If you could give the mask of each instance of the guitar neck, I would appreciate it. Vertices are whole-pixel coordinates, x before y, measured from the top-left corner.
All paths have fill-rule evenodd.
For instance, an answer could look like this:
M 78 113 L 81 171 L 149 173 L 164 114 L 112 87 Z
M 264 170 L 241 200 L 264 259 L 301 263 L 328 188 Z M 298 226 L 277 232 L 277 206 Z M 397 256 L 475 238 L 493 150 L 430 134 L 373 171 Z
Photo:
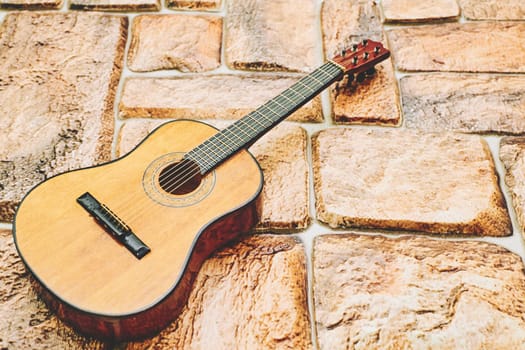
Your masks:
M 284 119 L 309 101 L 334 82 L 340 79 L 344 73 L 343 67 L 331 61 L 329 61 L 310 74 L 302 78 L 290 87 L 274 98 L 265 103 L 228 127 L 210 138 L 186 154 L 185 158 L 190 159 L 197 163 L 200 167 L 202 175 L 206 173 L 243 148 L 247 148 Z

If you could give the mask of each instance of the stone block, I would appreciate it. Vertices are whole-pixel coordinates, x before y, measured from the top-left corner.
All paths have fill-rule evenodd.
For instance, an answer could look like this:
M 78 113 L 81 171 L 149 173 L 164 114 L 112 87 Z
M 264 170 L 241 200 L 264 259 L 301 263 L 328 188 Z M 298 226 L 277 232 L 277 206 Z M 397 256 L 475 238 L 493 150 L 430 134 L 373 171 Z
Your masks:
M 405 126 L 433 132 L 450 130 L 462 132 L 473 133 L 520 134 L 525 133 L 525 121 L 523 117 L 525 113 L 525 77 L 518 76 L 488 75 L 438 74 L 404 76 L 400 81 Z
M 460 14 L 460 10 L 456 0 L 430 0 L 426 1 L 412 0 L 382 0 L 381 4 L 386 22 L 390 22 L 394 23 L 405 22 L 411 23 L 416 22 L 420 22 L 439 21 L 456 19 Z
M 289 71 L 310 72 L 317 66 L 315 61 L 317 46 L 316 40 L 317 36 L 316 18 L 317 14 L 314 0 L 302 0 L 298 11 L 298 2 L 294 0 L 276 0 L 272 1 L 258 0 L 226 0 L 225 30 L 225 57 L 227 65 L 234 69 L 274 71 Z
M 511 224 L 504 200 L 498 184 L 498 179 L 490 151 L 484 139 L 479 136 L 448 133 L 424 133 L 419 131 L 403 129 L 386 130 L 353 128 L 334 128 L 320 131 L 313 139 L 313 163 L 317 218 L 333 227 L 354 227 L 417 231 L 430 233 L 501 236 L 511 235 Z
M 496 0 L 458 0 L 461 7 L 463 16 L 468 19 L 473 20 L 525 20 L 525 3 L 521 0 L 508 0 L 504 1 Z
M 166 69 L 177 69 L 184 72 L 202 72 L 217 69 L 220 65 L 222 30 L 222 18 L 214 16 L 162 15 L 142 15 L 134 18 L 132 28 L 132 38 L 130 48 L 128 52 L 128 66 L 133 71 L 142 72 Z
M 1 27 L 0 48 L 0 100 L 6 102 L 0 104 L 0 192 L 0 221 L 11 221 L 16 206 L 28 190 L 38 183 L 55 174 L 109 160 L 113 133 L 113 100 L 120 76 L 127 31 L 127 18 L 85 13 L 32 13 L 20 12 L 7 15 Z
M 525 283 L 524 266 L 520 257 L 497 245 L 485 242 L 437 240 L 414 236 L 395 239 L 379 236 L 368 236 L 353 234 L 319 236 L 314 242 L 313 285 L 319 348 L 332 350 L 345 349 L 521 349 L 525 341 L 525 322 L 523 318 L 525 307 Z
M 306 294 L 306 267 L 304 250 L 302 245 L 290 237 L 266 235 L 256 235 L 244 239 L 231 247 L 221 250 L 205 262 L 197 277 L 188 302 L 177 321 L 158 336 L 143 342 L 129 343 L 126 349 L 131 350 L 158 348 L 189 349 L 197 348 L 202 349 L 312 349 Z
M 525 42 L 525 23 L 517 22 L 488 22 L 449 23 L 392 29 L 387 31 L 389 42 L 391 46 L 395 65 L 401 71 L 443 71 L 466 72 L 517 73 L 525 73 L 525 63 L 523 59 L 525 48 L 520 43 Z
M 119 108 L 120 116 L 124 118 L 137 117 L 204 119 L 239 119 L 272 98 L 279 94 L 298 80 L 298 76 L 289 76 L 261 74 L 254 75 L 220 75 L 194 76 L 167 78 L 128 78 L 125 82 Z M 323 120 L 320 97 L 316 97 L 291 115 L 287 120 L 291 121 L 318 122 Z
M 87 10 L 92 11 L 159 11 L 161 8 L 160 0 L 70 0 L 69 4 L 71 9 Z
M 397 83 L 392 66 L 391 58 L 377 65 L 376 75 L 362 83 L 356 83 L 348 84 L 347 78 L 337 83 L 330 88 L 330 92 L 334 121 L 338 123 L 398 125 L 401 121 L 401 116 Z M 365 39 L 382 41 L 386 47 L 378 6 L 372 1 L 363 1 L 357 2 L 341 0 L 327 0 L 322 3 L 321 15 L 323 39 L 326 59 L 330 59 L 355 43 Z

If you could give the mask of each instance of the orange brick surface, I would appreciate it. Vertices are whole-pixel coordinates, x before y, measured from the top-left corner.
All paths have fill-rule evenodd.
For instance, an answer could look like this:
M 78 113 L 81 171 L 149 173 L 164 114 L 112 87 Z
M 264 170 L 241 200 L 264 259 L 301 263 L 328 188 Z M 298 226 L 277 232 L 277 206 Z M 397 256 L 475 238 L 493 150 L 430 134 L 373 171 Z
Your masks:
M 435 0 L 429 1 L 393 0 L 175 0 L 61 1 L 35 0 L 0 0 L 0 348 L 137 349 L 185 348 L 198 349 L 336 349 L 340 348 L 393 349 L 521 349 L 525 338 L 523 311 L 524 279 L 524 147 L 525 11 L 521 0 Z M 98 164 L 124 155 L 155 127 L 173 119 L 202 120 L 222 130 L 351 45 L 365 38 L 382 41 L 393 55 L 377 67 L 377 73 L 358 83 L 345 77 L 250 147 L 267 180 L 256 205 L 259 224 L 244 236 L 215 252 L 202 266 L 183 310 L 165 330 L 147 339 L 128 343 L 89 338 L 66 324 L 48 309 L 31 286 L 31 275 L 17 253 L 12 234 L 14 213 L 25 194 L 36 184 L 62 172 Z

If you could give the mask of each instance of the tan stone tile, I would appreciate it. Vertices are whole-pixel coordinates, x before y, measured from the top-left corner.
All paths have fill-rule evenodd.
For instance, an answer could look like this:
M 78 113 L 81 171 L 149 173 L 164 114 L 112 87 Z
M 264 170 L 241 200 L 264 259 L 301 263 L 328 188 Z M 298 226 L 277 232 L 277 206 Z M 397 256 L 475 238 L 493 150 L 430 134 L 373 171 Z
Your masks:
M 322 2 L 321 15 L 321 19 L 324 50 L 327 59 L 339 54 L 343 49 L 348 47 L 352 44 L 365 38 L 376 40 L 382 40 L 382 27 L 379 9 L 375 1 L 365 1 L 327 0 Z
M 259 215 L 259 222 L 256 228 L 264 230 L 283 230 L 287 231 L 307 228 L 310 221 L 309 210 L 309 182 L 308 178 L 309 170 L 307 159 L 307 135 L 304 129 L 296 125 L 283 123 L 271 131 L 252 146 L 250 150 L 259 162 L 264 174 L 264 184 L 262 192 L 257 203 L 257 208 Z
M 63 3 L 62 0 L 0 0 L 0 8 L 5 9 L 30 10 L 37 10 L 56 9 L 61 8 Z
M 207 11 L 218 10 L 221 8 L 222 0 L 166 0 L 166 7 L 174 9 L 179 10 L 200 10 Z
M 508 0 L 504 1 L 496 0 L 458 0 L 462 9 L 462 15 L 468 19 L 477 20 L 497 19 L 495 20 L 525 20 L 525 3 L 521 0 Z
M 71 9 L 78 9 L 94 11 L 159 11 L 161 8 L 160 0 L 69 0 L 69 4 Z
M 1 28 L 0 49 L 0 101 L 7 101 L 0 104 L 0 165 L 0 220 L 11 220 L 15 206 L 30 188 L 50 176 L 68 170 L 92 165 L 109 159 L 113 130 L 113 99 L 120 75 L 120 69 L 123 59 L 127 22 L 126 18 L 95 14 L 59 13 L 13 13 L 6 16 Z
M 77 348 L 94 349 L 106 349 L 107 345 L 95 340 L 82 337 L 58 320 L 56 316 L 50 313 L 45 305 L 36 295 L 30 283 L 29 275 L 26 271 L 22 262 L 17 254 L 10 230 L 0 230 L 0 281 L 0 294 L 1 298 L 0 309 L 1 318 L 0 323 L 0 347 L 7 349 L 73 349 Z
M 381 4 L 386 22 L 426 22 L 430 21 L 454 19 L 460 15 L 460 10 L 456 0 L 430 0 L 426 1 L 414 0 L 382 0 Z
M 377 75 L 359 84 L 355 83 L 349 84 L 346 79 L 333 85 L 330 90 L 331 101 L 333 108 L 334 119 L 335 123 L 383 124 L 396 125 L 400 123 L 401 116 L 397 83 L 390 58 L 377 66 Z M 324 47 L 327 59 L 331 58 L 352 44 L 366 38 L 385 42 L 383 34 L 379 11 L 374 1 L 352 2 L 341 0 L 328 0 L 323 2 L 321 15 Z
M 294 76 L 258 74 L 256 75 L 226 75 L 192 76 L 169 78 L 128 78 L 125 82 L 119 108 L 121 118 L 135 117 L 207 119 L 239 119 L 246 114 L 252 111 L 296 82 L 299 78 Z M 289 117 L 287 120 L 310 122 L 319 122 L 323 120 L 320 98 L 316 97 Z
M 344 226 L 418 231 L 431 233 L 503 236 L 511 234 L 511 226 L 488 145 L 480 136 L 448 133 L 425 133 L 414 130 L 400 129 L 391 130 L 351 128 L 333 128 L 319 132 L 313 139 L 313 163 L 317 213 L 318 219 L 334 227 Z
M 451 130 L 463 132 L 486 133 L 504 133 L 517 134 L 525 132 L 525 121 L 523 117 L 525 113 L 525 76 L 464 75 L 452 74 L 430 74 L 428 75 L 415 75 L 403 77 L 400 81 L 405 122 L 405 126 L 430 131 L 438 131 Z
M 222 18 L 214 16 L 164 15 L 140 15 L 133 20 L 131 45 L 128 54 L 128 65 L 131 70 L 140 72 L 167 69 L 177 69 L 184 72 L 200 72 L 212 70 L 218 68 L 220 64 L 222 29 Z
M 396 67 L 404 71 L 447 71 L 521 73 L 525 72 L 524 47 L 519 44 L 525 42 L 525 23 L 515 22 L 470 22 L 466 23 L 449 23 L 394 29 L 387 31 Z
M 158 336 L 144 342 L 130 343 L 126 349 L 133 350 L 155 348 L 187 349 L 191 348 L 210 349 L 308 349 L 312 348 L 306 298 L 306 274 L 304 250 L 301 244 L 289 237 L 265 235 L 256 235 L 245 239 L 232 247 L 221 250 L 205 262 L 196 279 L 188 302 L 179 318 L 165 331 Z
M 505 137 L 501 139 L 500 144 L 499 157 L 505 168 L 504 180 L 512 197 L 512 205 L 515 211 L 517 219 L 519 223 L 522 236 L 525 237 L 525 214 L 524 210 L 525 206 L 525 137 Z
M 276 70 L 310 72 L 317 66 L 315 59 L 317 46 L 316 8 L 314 0 L 302 0 L 298 11 L 298 4 L 296 0 L 276 0 L 272 1 L 258 0 L 226 0 L 225 30 L 225 57 L 227 65 L 235 69 L 258 70 L 272 71 Z
M 355 82 L 348 84 L 346 78 L 340 82 L 336 82 L 330 90 L 330 97 L 332 105 L 334 122 L 341 124 L 364 124 L 387 125 L 399 125 L 401 122 L 401 109 L 399 101 L 399 95 L 397 83 L 390 59 L 389 60 L 376 66 L 376 74 L 372 77 L 360 83 Z
M 273 230 L 292 231 L 306 228 L 310 223 L 309 208 L 308 163 L 306 157 L 306 150 L 307 138 L 306 131 L 302 128 L 293 124 L 284 122 L 264 136 L 249 149 L 260 164 L 264 177 L 264 186 L 256 205 L 259 218 L 259 222 L 255 229 L 262 230 Z M 123 155 L 133 149 L 137 144 L 141 140 L 165 121 L 153 120 L 128 120 L 123 125 L 119 133 L 117 148 L 117 155 Z M 228 126 L 230 121 L 210 121 L 213 126 L 222 129 Z
M 353 348 L 378 349 L 519 349 L 525 342 L 525 322 L 522 317 L 525 306 L 525 280 L 523 263 L 520 257 L 497 245 L 483 242 L 435 240 L 422 237 L 408 237 L 393 239 L 380 236 L 366 236 L 354 234 L 318 236 L 314 244 L 314 300 L 319 348 L 333 350 Z

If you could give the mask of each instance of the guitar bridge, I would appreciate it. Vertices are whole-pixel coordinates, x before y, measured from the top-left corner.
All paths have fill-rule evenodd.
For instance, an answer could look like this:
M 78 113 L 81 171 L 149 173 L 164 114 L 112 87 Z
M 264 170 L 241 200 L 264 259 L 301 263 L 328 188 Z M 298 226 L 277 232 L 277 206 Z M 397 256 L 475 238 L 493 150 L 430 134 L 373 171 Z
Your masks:
M 129 226 L 125 224 L 122 220 L 105 205 L 100 203 L 99 201 L 88 192 L 87 192 L 77 198 L 77 201 L 104 229 L 127 248 L 136 258 L 141 259 L 152 250 L 135 235 Z

